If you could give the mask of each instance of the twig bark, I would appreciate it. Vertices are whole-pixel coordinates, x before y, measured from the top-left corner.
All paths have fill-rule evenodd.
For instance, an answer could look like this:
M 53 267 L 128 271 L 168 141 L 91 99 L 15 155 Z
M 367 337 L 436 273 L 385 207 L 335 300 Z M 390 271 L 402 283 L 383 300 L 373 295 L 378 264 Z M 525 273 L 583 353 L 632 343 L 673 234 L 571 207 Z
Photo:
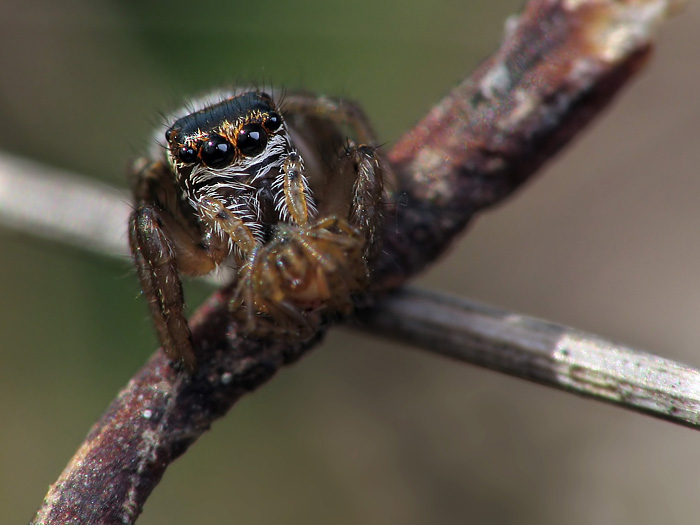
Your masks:
M 383 258 L 376 269 L 373 290 L 376 294 L 400 286 L 443 252 L 476 213 L 504 199 L 525 181 L 587 123 L 639 69 L 650 52 L 652 31 L 671 4 L 661 0 L 560 0 L 532 0 L 519 18 L 511 20 L 501 49 L 449 95 L 389 153 L 400 182 L 394 217 L 387 221 Z M 46 497 L 32 523 L 133 523 L 170 462 L 178 456 L 241 396 L 265 382 L 281 367 L 296 360 L 319 339 L 295 346 L 281 341 L 265 342 L 240 337 L 227 311 L 227 289 L 223 289 L 208 300 L 191 321 L 200 366 L 194 376 L 177 373 L 161 353 L 156 353 L 107 410 Z M 573 351 L 576 344 L 557 349 Z

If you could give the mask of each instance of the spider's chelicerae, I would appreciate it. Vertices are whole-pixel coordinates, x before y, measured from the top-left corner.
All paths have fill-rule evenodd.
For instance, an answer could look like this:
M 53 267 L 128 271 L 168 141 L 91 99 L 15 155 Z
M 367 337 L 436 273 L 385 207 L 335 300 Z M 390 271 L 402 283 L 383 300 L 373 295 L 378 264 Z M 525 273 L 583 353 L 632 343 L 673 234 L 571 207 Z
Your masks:
M 302 339 L 312 336 L 325 311 L 346 313 L 352 309 L 352 296 L 366 286 L 370 262 L 378 245 L 384 195 L 384 163 L 375 148 L 372 130 L 358 107 L 345 101 L 303 94 L 287 94 L 279 108 L 271 96 L 258 90 L 214 94 L 174 116 L 165 134 L 165 146 L 136 164 L 133 190 L 136 205 L 130 220 L 130 242 L 144 294 L 148 299 L 156 330 L 165 351 L 192 370 L 196 362 L 185 314 L 180 274 L 203 275 L 223 264 L 232 265 L 236 277 L 230 311 L 251 336 Z

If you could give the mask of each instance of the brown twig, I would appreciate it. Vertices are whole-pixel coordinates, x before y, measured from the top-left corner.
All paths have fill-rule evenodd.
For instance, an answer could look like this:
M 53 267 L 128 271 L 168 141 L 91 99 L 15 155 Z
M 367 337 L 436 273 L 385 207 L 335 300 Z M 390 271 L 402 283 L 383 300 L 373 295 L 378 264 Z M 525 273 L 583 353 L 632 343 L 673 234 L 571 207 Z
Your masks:
M 662 16 L 670 3 L 659 0 L 596 1 L 592 0 L 532 0 L 517 21 L 511 21 L 502 48 L 447 97 L 391 151 L 390 158 L 400 179 L 395 216 L 386 223 L 384 255 L 375 273 L 374 291 L 386 291 L 403 283 L 444 251 L 475 213 L 502 200 L 523 183 L 590 120 L 636 72 L 649 54 L 651 43 L 650 29 Z M 177 373 L 161 353 L 157 353 L 132 380 L 95 425 L 86 440 L 48 494 L 32 523 L 133 523 L 168 465 L 244 394 L 265 382 L 282 366 L 296 360 L 322 336 L 302 345 L 242 339 L 227 312 L 226 289 L 215 294 L 198 312 L 191 321 L 200 366 L 194 377 Z

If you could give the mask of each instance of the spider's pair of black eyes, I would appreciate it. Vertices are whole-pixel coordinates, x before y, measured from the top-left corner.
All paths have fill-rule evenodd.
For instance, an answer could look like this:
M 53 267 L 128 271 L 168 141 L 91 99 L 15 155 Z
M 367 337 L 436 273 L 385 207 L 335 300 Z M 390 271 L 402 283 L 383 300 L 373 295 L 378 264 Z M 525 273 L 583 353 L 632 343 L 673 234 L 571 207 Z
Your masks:
M 219 134 L 211 134 L 208 139 L 199 145 L 199 150 L 187 145 L 181 146 L 178 150 L 177 155 L 180 161 L 187 164 L 196 162 L 198 156 L 206 166 L 217 169 L 225 167 L 231 163 L 236 155 L 236 147 Z M 267 135 L 261 124 L 251 123 L 243 126 L 239 131 L 237 138 L 238 151 L 244 156 L 255 156 L 263 151 L 267 143 Z
M 239 130 L 236 139 L 236 147 L 223 137 L 217 134 L 210 135 L 209 139 L 201 144 L 199 151 L 189 146 L 181 146 L 178 151 L 178 157 L 181 162 L 192 163 L 196 161 L 198 154 L 204 164 L 215 169 L 222 168 L 230 164 L 236 155 L 236 148 L 241 155 L 248 157 L 253 157 L 263 152 L 267 144 L 268 132 L 273 132 L 281 126 L 281 116 L 275 113 L 270 113 L 262 124 L 255 122 L 251 122 L 242 126 Z

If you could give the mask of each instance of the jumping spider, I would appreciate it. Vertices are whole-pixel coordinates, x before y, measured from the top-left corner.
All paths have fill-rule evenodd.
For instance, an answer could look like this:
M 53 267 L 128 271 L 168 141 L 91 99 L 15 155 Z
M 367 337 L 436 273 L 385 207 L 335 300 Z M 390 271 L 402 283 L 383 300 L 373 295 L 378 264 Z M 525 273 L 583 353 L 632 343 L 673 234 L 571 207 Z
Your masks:
M 147 298 L 160 342 L 170 358 L 182 360 L 191 371 L 196 362 L 186 318 L 180 274 L 201 275 L 212 272 L 218 265 L 231 265 L 235 274 L 230 311 L 248 333 L 260 337 L 309 338 L 321 322 L 323 311 L 346 313 L 353 308 L 353 296 L 367 285 L 369 266 L 378 244 L 384 194 L 385 165 L 374 146 L 373 133 L 360 108 L 348 102 L 303 94 L 287 94 L 279 108 L 271 96 L 258 90 L 215 94 L 176 114 L 164 135 L 166 143 L 149 158 L 137 161 L 133 186 L 135 208 L 130 219 L 130 242 L 143 292 Z

